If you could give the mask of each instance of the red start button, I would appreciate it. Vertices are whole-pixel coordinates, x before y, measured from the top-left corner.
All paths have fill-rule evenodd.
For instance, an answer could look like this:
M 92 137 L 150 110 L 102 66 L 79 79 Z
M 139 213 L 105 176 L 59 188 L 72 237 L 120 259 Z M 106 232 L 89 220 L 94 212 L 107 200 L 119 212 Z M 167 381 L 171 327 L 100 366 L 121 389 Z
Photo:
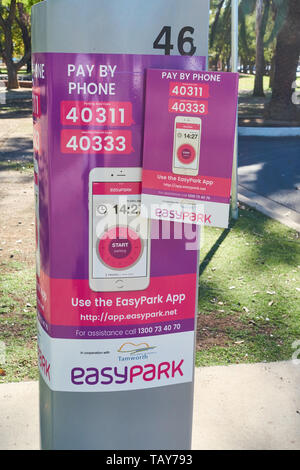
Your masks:
M 98 250 L 100 258 L 106 265 L 113 269 L 125 269 L 130 267 L 138 260 L 141 255 L 143 246 L 140 237 L 135 231 L 128 227 L 124 227 L 116 226 L 106 231 L 99 239 Z
M 184 144 L 180 146 L 177 151 L 177 156 L 180 162 L 184 164 L 188 164 L 192 163 L 195 159 L 196 155 L 196 152 L 193 146 L 188 144 Z

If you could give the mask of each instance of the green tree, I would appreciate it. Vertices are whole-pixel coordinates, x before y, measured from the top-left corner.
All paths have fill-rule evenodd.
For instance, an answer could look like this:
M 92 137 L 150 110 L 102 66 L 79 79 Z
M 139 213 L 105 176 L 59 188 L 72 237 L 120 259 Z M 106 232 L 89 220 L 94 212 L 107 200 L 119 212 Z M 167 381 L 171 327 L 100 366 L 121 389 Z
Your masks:
M 293 83 L 296 77 L 296 72 L 300 54 L 300 0 L 285 0 L 286 12 L 284 15 L 284 20 L 277 37 L 275 56 L 275 68 L 271 101 L 265 105 L 265 115 L 266 119 L 291 121 L 300 119 L 300 114 L 299 107 L 292 102 L 293 88 Z
M 213 69 L 221 68 L 223 70 L 229 70 L 230 66 L 231 46 L 231 2 L 228 0 L 211 0 L 211 17 L 209 45 L 210 47 L 210 67 Z
M 24 51 L 24 54 L 30 58 L 27 61 L 27 72 L 31 74 L 31 21 L 30 14 L 23 3 L 19 2 L 17 5 L 17 9 L 16 22 L 19 28 L 21 33 Z M 27 7 L 28 9 L 28 4 Z
M 22 67 L 30 60 L 31 56 L 30 15 L 30 9 L 33 4 L 38 2 L 40 0 L 25 0 L 21 1 L 13 0 L 0 0 L 0 53 L 6 65 L 7 69 L 8 79 L 7 88 L 10 89 L 18 88 L 19 86 L 17 74 L 21 67 Z M 18 33 L 16 33 L 16 26 L 18 27 L 21 34 L 23 44 L 22 51 L 22 57 L 17 61 L 13 60 L 15 59 L 14 55 L 16 50 L 16 43 L 18 43 Z
M 274 18 L 272 15 L 275 3 L 279 3 L 278 0 L 241 0 L 240 7 L 241 20 L 248 15 L 255 15 L 255 77 L 253 95 L 256 96 L 264 96 L 263 79 L 265 73 L 266 55 L 271 63 L 272 51 L 272 39 L 274 42 L 274 38 L 277 24 L 274 22 Z M 265 37 L 268 31 L 269 35 L 269 39 L 266 42 Z
M 270 6 L 270 0 L 256 0 L 256 70 L 254 87 L 253 94 L 255 96 L 264 96 L 263 80 L 265 69 L 265 57 L 264 53 L 265 49 L 264 38 L 266 31 L 267 24 L 269 16 Z
M 239 55 L 243 71 L 247 65 L 247 70 L 253 72 L 255 65 L 255 80 L 253 94 L 256 96 L 264 96 L 263 83 L 263 79 L 266 63 L 271 64 L 274 51 L 276 36 L 282 25 L 285 17 L 286 5 L 286 0 L 240 0 L 239 5 Z M 230 51 L 231 5 L 231 0 L 212 0 L 212 15 L 210 35 L 210 53 L 211 63 L 215 65 L 215 57 L 221 57 L 225 50 L 228 55 L 228 46 Z
M 211 18 L 210 37 L 210 59 L 213 69 L 218 65 L 224 70 L 229 70 L 227 66 L 230 59 L 231 51 L 231 0 L 212 0 L 211 5 Z M 252 71 L 255 64 L 255 55 L 256 49 L 255 40 L 255 24 L 254 13 L 256 0 L 241 0 L 239 7 L 239 55 L 243 66 L 250 66 Z

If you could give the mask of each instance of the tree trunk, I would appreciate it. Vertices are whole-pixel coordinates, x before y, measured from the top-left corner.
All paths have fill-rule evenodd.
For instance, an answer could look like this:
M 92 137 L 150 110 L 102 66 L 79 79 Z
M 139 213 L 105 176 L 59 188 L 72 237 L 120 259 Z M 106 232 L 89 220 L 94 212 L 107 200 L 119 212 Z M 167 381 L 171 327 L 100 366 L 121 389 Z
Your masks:
M 17 73 L 17 69 L 15 65 L 12 61 L 7 61 L 6 65 L 7 67 L 8 76 L 7 89 L 18 89 L 19 87 L 19 85 Z
M 18 69 L 24 64 L 25 55 L 26 57 L 27 61 L 29 57 L 26 53 L 18 64 L 15 64 L 13 60 L 14 45 L 13 40 L 12 27 L 16 17 L 16 0 L 10 0 L 9 7 L 6 8 L 7 12 L 7 16 L 3 15 L 4 9 L 0 0 L 0 26 L 2 29 L 4 38 L 2 47 L 4 59 L 7 67 L 8 79 L 7 88 L 12 89 L 19 88 L 17 73 Z
M 30 58 L 27 63 L 26 69 L 27 73 L 27 74 L 31 74 L 32 72 L 32 63 L 31 58 Z
M 300 52 L 300 0 L 289 0 L 287 16 L 282 28 L 278 34 L 275 57 L 275 70 L 272 97 L 270 101 L 265 107 L 265 119 L 289 121 L 300 119 L 300 112 L 296 105 L 292 104 L 292 98 L 293 90 L 292 86 L 295 79 Z
M 231 69 L 231 55 L 227 57 L 226 64 L 226 68 L 227 70 L 225 71 L 229 72 Z
M 7 23 L 6 27 L 4 31 L 4 55 L 5 61 L 7 68 L 8 79 L 7 86 L 8 89 L 15 89 L 19 88 L 19 85 L 17 75 L 17 69 L 13 61 L 13 42 L 11 25 Z
M 17 6 L 17 11 L 16 20 L 21 30 L 24 47 L 24 55 L 29 58 L 27 62 L 27 73 L 31 73 L 31 46 L 30 23 L 30 15 L 28 15 L 24 9 L 24 5 L 18 1 Z
M 264 35 L 265 31 L 264 24 L 264 0 L 256 0 L 256 65 L 256 70 L 254 87 L 253 96 L 263 97 L 266 95 L 264 94 L 263 81 L 265 64 L 264 55 Z

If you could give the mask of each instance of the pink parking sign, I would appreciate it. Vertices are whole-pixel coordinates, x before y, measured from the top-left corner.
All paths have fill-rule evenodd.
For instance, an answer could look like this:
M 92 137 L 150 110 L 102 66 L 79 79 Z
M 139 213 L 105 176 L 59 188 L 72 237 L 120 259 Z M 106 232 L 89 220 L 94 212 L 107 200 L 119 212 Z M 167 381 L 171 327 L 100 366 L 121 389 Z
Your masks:
M 203 225 L 224 227 L 228 224 L 233 154 L 236 120 L 238 89 L 238 74 L 227 73 L 148 69 L 147 73 L 143 165 L 142 201 L 152 219 L 166 220 Z
M 36 190 L 37 194 L 37 287 L 39 360 L 41 373 L 49 387 L 56 391 L 75 391 L 92 392 L 133 390 L 192 382 L 193 372 L 195 309 L 197 286 L 197 233 L 192 232 L 194 239 L 189 238 L 180 224 L 171 224 L 171 234 L 164 238 L 159 223 L 142 216 L 141 202 L 142 149 L 144 114 L 144 92 L 145 72 L 150 67 L 179 67 L 197 70 L 205 68 L 205 57 L 200 57 L 106 54 L 74 54 L 38 53 L 33 56 L 33 64 L 44 64 L 42 77 L 34 77 L 34 149 L 37 160 Z M 193 88 L 193 96 L 207 96 L 208 89 Z M 181 159 L 194 158 L 192 150 L 182 148 Z M 49 96 L 52 89 L 57 90 L 50 101 Z M 177 91 L 173 86 L 171 100 Z

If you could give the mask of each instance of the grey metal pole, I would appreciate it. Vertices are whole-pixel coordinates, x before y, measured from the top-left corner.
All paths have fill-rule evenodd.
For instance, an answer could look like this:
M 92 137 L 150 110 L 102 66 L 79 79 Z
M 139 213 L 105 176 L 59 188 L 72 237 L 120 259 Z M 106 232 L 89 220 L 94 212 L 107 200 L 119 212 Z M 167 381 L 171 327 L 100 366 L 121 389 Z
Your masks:
M 231 214 L 233 219 L 238 219 L 238 115 L 237 117 L 234 150 L 233 164 L 232 179 L 231 202 Z M 232 72 L 238 72 L 238 14 L 239 0 L 232 0 L 231 6 L 232 14 L 231 41 L 231 50 Z

